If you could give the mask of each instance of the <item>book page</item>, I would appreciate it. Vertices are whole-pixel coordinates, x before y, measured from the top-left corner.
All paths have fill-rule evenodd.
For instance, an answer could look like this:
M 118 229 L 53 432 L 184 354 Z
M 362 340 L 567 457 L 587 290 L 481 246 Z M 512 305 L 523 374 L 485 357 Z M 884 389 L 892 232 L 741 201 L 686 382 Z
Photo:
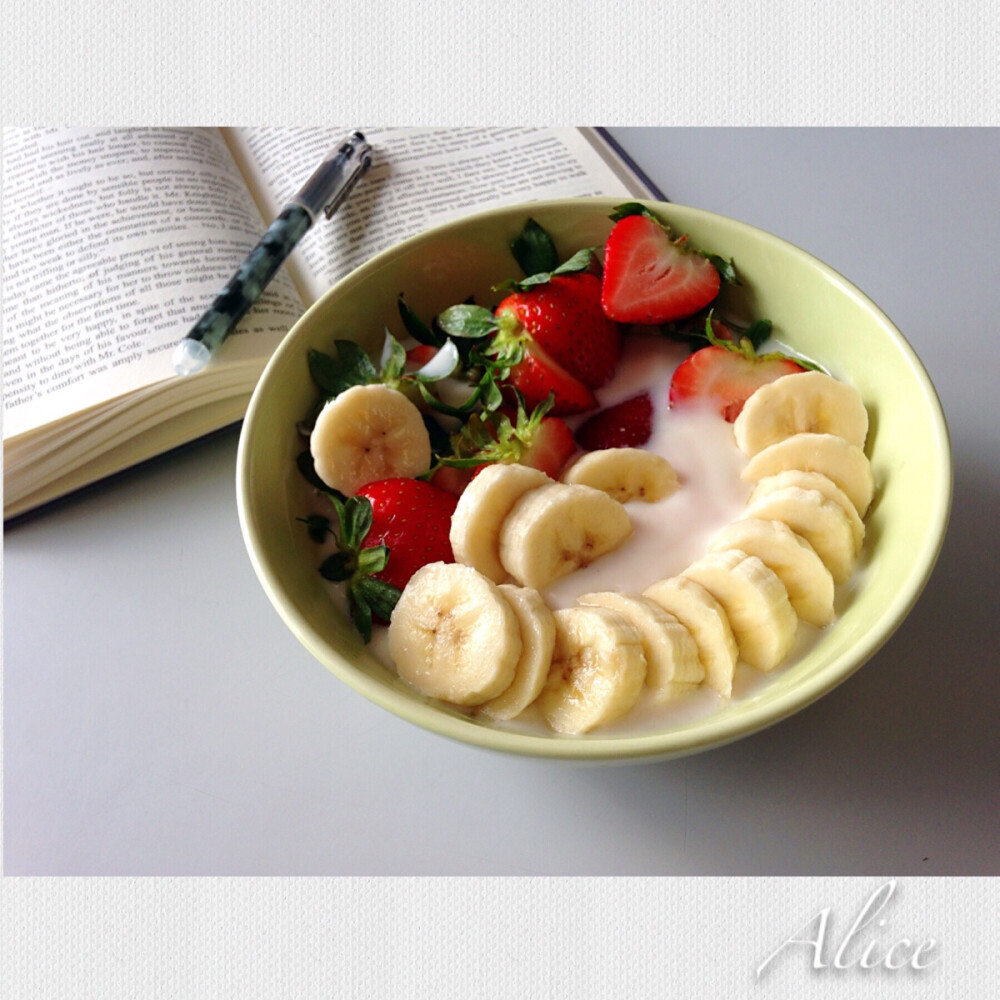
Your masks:
M 311 302 L 338 280 L 378 252 L 433 225 L 480 210 L 532 200 L 593 195 L 632 196 L 636 194 L 577 128 L 514 127 L 510 128 L 363 128 L 374 149 L 374 164 L 333 220 L 321 220 L 295 251 L 290 267 L 305 301 Z M 265 218 L 273 218 L 316 168 L 328 151 L 350 134 L 350 127 L 264 127 L 223 130 Z
M 213 299 L 263 233 L 265 225 L 217 129 L 51 129 L 5 128 L 3 134 L 3 394 L 5 439 L 165 379 L 177 379 L 169 364 L 174 347 Z M 260 301 L 221 348 L 216 359 L 266 356 L 303 309 L 286 273 L 281 272 Z

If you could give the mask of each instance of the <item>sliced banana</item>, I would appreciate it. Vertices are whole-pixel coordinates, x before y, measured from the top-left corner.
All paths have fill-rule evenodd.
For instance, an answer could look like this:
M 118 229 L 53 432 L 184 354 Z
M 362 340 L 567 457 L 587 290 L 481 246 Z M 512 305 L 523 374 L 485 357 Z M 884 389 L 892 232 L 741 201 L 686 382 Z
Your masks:
M 500 533 L 500 562 L 513 579 L 522 585 L 541 590 L 569 572 L 586 566 L 601 556 L 619 547 L 632 532 L 631 520 L 624 507 L 599 490 L 581 485 L 552 483 L 529 491 L 520 498 L 504 521 Z
M 486 467 L 474 477 L 461 494 L 452 517 L 450 532 L 450 541 L 456 560 L 472 566 L 498 584 L 510 578 L 500 560 L 500 536 L 502 525 L 517 501 L 528 491 L 554 482 L 547 475 L 539 470 L 515 463 L 498 463 Z
M 705 683 L 726 699 L 731 696 L 734 671 L 739 653 L 735 638 L 724 609 L 704 587 L 692 580 L 679 575 L 658 581 L 642 593 L 676 617 L 694 638 L 705 673 Z
M 665 498 L 677 490 L 679 483 L 675 470 L 663 456 L 641 448 L 624 447 L 597 450 L 585 453 L 569 467 L 562 477 L 563 482 L 586 485 L 601 490 L 621 503 L 636 500 L 652 503 Z
M 791 470 L 822 473 L 834 482 L 850 499 L 859 516 L 864 517 L 873 498 L 874 482 L 869 460 L 860 447 L 837 435 L 825 433 L 803 432 L 773 443 L 755 454 L 748 462 L 741 474 L 745 480 L 753 482 Z
M 537 703 L 544 718 L 552 729 L 565 734 L 581 734 L 621 718 L 636 704 L 645 682 L 646 662 L 639 632 L 621 616 L 608 608 L 579 606 L 554 611 L 556 635 L 551 668 Z
M 431 447 L 429 435 L 419 410 L 404 394 L 383 384 L 352 386 L 328 402 L 321 411 L 310 435 L 310 450 L 317 475 L 330 487 L 351 496 L 368 483 L 388 478 L 416 476 L 428 470 L 431 459 Z
M 836 483 L 827 476 L 818 472 L 807 472 L 796 469 L 790 469 L 772 476 L 763 477 L 755 486 L 747 503 L 790 486 L 820 492 L 825 498 L 838 504 L 843 510 L 850 524 L 856 552 L 860 551 L 864 541 L 865 527 L 852 501 Z
M 400 677 L 428 696 L 459 705 L 477 705 L 501 695 L 512 683 L 523 650 L 518 616 L 494 583 L 469 565 L 436 562 L 425 565 L 413 575 L 403 591 L 392 614 L 388 630 L 388 648 Z
M 750 396 L 733 425 L 736 443 L 745 454 L 752 456 L 772 444 L 793 435 L 805 432 L 836 434 L 863 449 L 868 429 L 868 415 L 861 393 L 854 387 L 819 371 L 807 371 L 783 376 L 759 388 Z
M 691 690 L 704 679 L 705 671 L 698 654 L 698 648 L 691 634 L 675 617 L 649 598 L 615 592 L 597 592 L 579 596 L 579 605 L 609 608 L 618 613 L 635 627 L 640 635 L 647 664 L 646 684 L 656 702 L 665 701 Z
M 758 558 L 777 575 L 786 588 L 791 605 L 798 617 L 807 623 L 821 627 L 830 623 L 834 617 L 835 585 L 831 574 L 810 544 L 781 521 L 746 518 L 732 522 L 715 535 L 709 543 L 709 551 L 739 550 Z
M 518 620 L 521 637 L 522 649 L 511 685 L 501 694 L 479 706 L 478 711 L 495 720 L 509 720 L 518 716 L 537 698 L 547 678 L 551 663 L 555 639 L 555 623 L 552 612 L 538 591 L 502 583 L 498 589 L 502 595 L 511 605 Z
M 709 553 L 684 570 L 683 576 L 700 584 L 721 604 L 735 636 L 740 655 L 747 664 L 761 671 L 771 671 L 784 660 L 794 643 L 798 622 L 784 586 L 776 574 L 759 559 L 740 550 L 732 549 Z
M 761 496 L 747 505 L 743 517 L 781 521 L 810 544 L 830 572 L 835 583 L 843 583 L 849 577 L 858 554 L 854 531 L 842 506 L 816 490 L 791 486 Z

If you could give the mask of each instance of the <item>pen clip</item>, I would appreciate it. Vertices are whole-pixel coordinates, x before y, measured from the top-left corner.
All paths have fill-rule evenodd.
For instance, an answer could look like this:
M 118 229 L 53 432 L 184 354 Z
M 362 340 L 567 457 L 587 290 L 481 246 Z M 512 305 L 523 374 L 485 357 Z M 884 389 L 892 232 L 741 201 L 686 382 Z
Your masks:
M 354 131 L 336 149 L 327 156 L 302 187 L 291 199 L 289 204 L 299 206 L 307 211 L 312 222 L 318 219 L 322 211 L 328 219 L 337 211 L 360 177 L 372 163 L 372 148 L 361 131 Z
M 371 167 L 371 146 L 365 142 L 359 133 L 355 133 L 351 140 L 358 136 L 363 144 L 356 148 L 349 141 L 340 150 L 350 155 L 358 154 L 358 160 L 351 166 L 351 171 L 323 208 L 324 213 L 327 219 L 331 218 L 350 194 L 353 188 L 361 177 Z

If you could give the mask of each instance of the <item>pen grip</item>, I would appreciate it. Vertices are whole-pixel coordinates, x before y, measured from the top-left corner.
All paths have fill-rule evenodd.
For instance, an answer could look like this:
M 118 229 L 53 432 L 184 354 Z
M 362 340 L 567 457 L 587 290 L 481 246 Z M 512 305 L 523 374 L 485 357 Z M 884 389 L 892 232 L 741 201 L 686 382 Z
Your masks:
M 312 224 L 312 216 L 301 206 L 289 205 L 275 219 L 231 279 L 220 292 L 208 309 L 187 335 L 187 339 L 200 341 L 212 352 L 222 343 L 236 324 L 256 301 L 276 272 Z

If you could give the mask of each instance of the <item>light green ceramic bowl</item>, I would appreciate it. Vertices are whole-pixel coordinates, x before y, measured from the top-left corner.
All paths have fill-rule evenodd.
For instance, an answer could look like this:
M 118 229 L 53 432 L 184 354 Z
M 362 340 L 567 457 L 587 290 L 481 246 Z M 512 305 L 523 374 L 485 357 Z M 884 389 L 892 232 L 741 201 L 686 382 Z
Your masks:
M 551 233 L 564 257 L 577 248 L 602 245 L 610 229 L 609 212 L 622 199 L 572 199 L 497 209 L 428 231 L 375 257 L 328 291 L 291 330 L 266 368 L 251 401 L 240 440 L 237 474 L 239 518 L 252 563 L 268 596 L 292 632 L 336 676 L 376 704 L 428 730 L 479 747 L 526 756 L 599 761 L 651 760 L 693 753 L 738 739 L 780 721 L 824 695 L 865 663 L 897 629 L 922 590 L 940 549 L 950 508 L 952 477 L 947 429 L 936 393 L 918 358 L 892 323 L 864 294 L 820 261 L 777 237 L 728 218 L 672 204 L 648 204 L 678 232 L 687 232 L 698 247 L 735 259 L 745 284 L 734 292 L 753 315 L 773 319 L 776 337 L 858 387 L 868 406 L 872 423 L 867 446 L 878 494 L 867 519 L 870 560 L 842 614 L 804 658 L 772 678 L 758 692 L 707 717 L 632 736 L 602 736 L 600 731 L 578 738 L 517 733 L 467 716 L 415 693 L 369 653 L 347 621 L 333 610 L 329 594 L 316 569 L 316 551 L 296 518 L 302 514 L 303 483 L 293 460 L 303 446 L 294 428 L 318 398 L 305 364 L 308 348 L 326 349 L 338 338 L 354 338 L 376 354 L 386 325 L 402 337 L 396 304 L 399 293 L 425 319 L 471 294 L 481 303 L 494 303 L 490 285 L 515 273 L 507 245 L 530 215 Z

